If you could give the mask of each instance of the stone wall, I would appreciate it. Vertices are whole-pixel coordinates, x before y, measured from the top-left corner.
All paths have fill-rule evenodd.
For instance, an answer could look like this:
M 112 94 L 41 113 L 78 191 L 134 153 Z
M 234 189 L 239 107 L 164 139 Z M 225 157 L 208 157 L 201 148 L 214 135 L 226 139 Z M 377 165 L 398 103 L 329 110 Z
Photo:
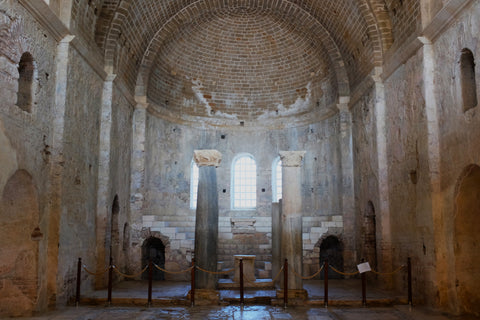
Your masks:
M 304 253 L 307 271 L 318 270 L 318 250 L 315 246 L 321 237 L 327 234 L 337 234 L 341 236 L 343 224 L 341 216 L 338 194 L 341 173 L 340 168 L 338 140 L 338 121 L 336 117 L 315 125 L 285 130 L 270 131 L 232 130 L 200 130 L 166 122 L 150 115 L 147 120 L 145 186 L 146 190 L 143 214 L 143 225 L 152 232 L 159 232 L 168 239 L 169 243 L 166 247 L 166 266 L 188 267 L 194 244 L 195 209 L 190 209 L 190 168 L 194 150 L 215 148 L 222 153 L 222 162 L 217 171 L 220 218 L 219 219 L 219 259 L 223 264 L 221 268 L 233 267 L 233 254 L 257 254 L 257 267 L 261 270 L 269 269 L 271 258 L 271 243 L 272 163 L 280 150 L 307 150 L 302 171 L 302 191 L 304 216 L 303 225 Z M 231 210 L 231 166 L 233 158 L 241 152 L 249 153 L 255 158 L 257 166 L 257 206 L 255 210 Z M 270 276 L 269 272 L 262 272 L 263 276 Z
M 96 225 L 96 215 L 99 151 L 100 121 L 102 98 L 103 79 L 95 72 L 75 48 L 70 47 L 69 52 L 66 105 L 64 119 L 63 150 L 64 163 L 61 185 L 62 190 L 61 195 L 61 215 L 59 235 L 58 284 L 57 303 L 64 304 L 74 293 L 76 274 L 76 259 L 81 256 L 85 264 L 92 267 L 96 263 L 95 250 L 95 238 L 92 232 Z M 86 287 L 93 279 L 87 278 Z
M 8 315 L 24 316 L 36 311 L 45 310 L 53 292 L 47 290 L 47 282 L 52 276 L 46 272 L 47 266 L 51 261 L 46 255 L 49 232 L 48 196 L 50 153 L 52 144 L 51 123 L 54 118 L 53 114 L 55 97 L 55 70 L 56 40 L 45 30 L 15 1 L 1 1 L 0 6 L 0 95 L 3 99 L 0 111 L 0 194 L 4 203 L 0 203 L 2 234 L 5 238 L 0 241 L 0 317 Z M 35 69 L 32 84 L 32 101 L 31 112 L 24 111 L 16 106 L 19 75 L 17 65 L 24 52 L 28 52 L 33 56 Z M 39 236 L 35 242 L 31 236 L 37 226 L 43 236 Z M 24 308 L 17 308 L 19 301 L 23 302 Z M 14 191 L 6 187 L 8 180 Z

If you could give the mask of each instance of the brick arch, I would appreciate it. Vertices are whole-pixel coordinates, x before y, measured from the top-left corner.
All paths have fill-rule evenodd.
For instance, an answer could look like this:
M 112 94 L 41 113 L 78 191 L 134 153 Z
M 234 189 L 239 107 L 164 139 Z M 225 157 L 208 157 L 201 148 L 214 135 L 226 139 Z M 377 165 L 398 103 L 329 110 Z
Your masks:
M 296 12 L 295 21 L 302 24 L 305 29 L 311 31 L 317 35 L 320 43 L 330 58 L 331 65 L 336 74 L 339 93 L 340 96 L 349 95 L 350 90 L 348 78 L 341 52 L 329 33 L 311 14 L 289 1 L 271 3 L 266 3 L 262 9 L 267 9 L 287 18 L 292 12 Z M 199 0 L 185 7 L 169 19 L 157 32 L 150 42 L 144 53 L 138 78 L 139 88 L 147 89 L 149 75 L 155 60 L 163 42 L 171 35 L 172 31 L 178 29 L 188 21 L 192 20 L 192 18 L 211 11 L 215 4 L 215 0 Z M 247 6 L 247 1 L 239 1 L 230 0 L 218 4 L 222 5 L 216 8 L 225 8 L 232 4 L 237 4 L 240 2 Z M 145 90 L 142 95 L 145 95 Z
M 369 35 L 372 41 L 374 50 L 374 62 L 375 66 L 381 66 L 383 63 L 383 56 L 385 51 L 389 49 L 393 42 L 393 37 L 390 18 L 386 9 L 384 0 L 360 0 L 363 2 L 359 6 L 359 8 L 366 21 L 368 27 Z

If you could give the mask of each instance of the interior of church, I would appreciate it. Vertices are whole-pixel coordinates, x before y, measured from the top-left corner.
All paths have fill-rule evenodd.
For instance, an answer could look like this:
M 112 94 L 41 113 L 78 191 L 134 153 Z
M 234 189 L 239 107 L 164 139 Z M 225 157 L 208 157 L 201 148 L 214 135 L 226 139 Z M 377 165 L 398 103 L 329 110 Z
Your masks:
M 234 256 L 245 255 L 255 279 L 274 279 L 285 257 L 302 275 L 314 274 L 327 260 L 340 271 L 356 270 L 359 263 L 366 260 L 372 269 L 388 274 L 411 259 L 413 292 L 421 303 L 452 314 L 480 315 L 480 119 L 478 99 L 480 88 L 476 63 L 480 53 L 480 0 L 0 0 L 0 179 L 0 317 L 38 314 L 70 304 L 75 297 L 78 257 L 91 273 L 82 273 L 82 293 L 106 288 L 108 280 L 104 270 L 112 263 L 125 274 L 139 274 L 150 259 L 164 270 L 186 270 L 195 262 L 216 273 L 238 267 Z M 380 281 L 377 285 L 395 290 L 407 288 L 404 272 Z M 189 281 L 190 273 L 155 272 L 155 281 Z M 219 281 L 207 278 L 198 285 L 216 290 Z M 299 282 L 288 283 L 288 289 L 303 289 Z M 115 274 L 114 282 L 126 280 L 121 274 Z

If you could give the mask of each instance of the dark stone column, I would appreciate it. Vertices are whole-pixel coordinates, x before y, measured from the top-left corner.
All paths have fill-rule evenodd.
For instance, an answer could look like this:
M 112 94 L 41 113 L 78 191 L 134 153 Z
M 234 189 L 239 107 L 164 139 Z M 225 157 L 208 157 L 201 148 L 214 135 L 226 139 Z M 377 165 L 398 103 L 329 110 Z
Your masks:
M 281 200 L 277 203 L 272 203 L 272 280 L 277 275 L 282 266 L 281 257 Z M 277 283 L 284 278 L 280 277 L 277 281 Z
M 199 177 L 196 216 L 195 239 L 195 247 L 194 254 L 196 265 L 204 269 L 211 271 L 217 271 L 218 213 L 219 215 L 218 203 L 216 168 L 219 164 L 221 160 L 221 154 L 215 150 L 196 150 L 194 153 L 194 160 L 199 168 Z M 208 273 L 197 270 L 195 278 L 195 285 L 197 289 L 210 289 L 215 290 L 217 286 L 217 276 L 213 274 Z

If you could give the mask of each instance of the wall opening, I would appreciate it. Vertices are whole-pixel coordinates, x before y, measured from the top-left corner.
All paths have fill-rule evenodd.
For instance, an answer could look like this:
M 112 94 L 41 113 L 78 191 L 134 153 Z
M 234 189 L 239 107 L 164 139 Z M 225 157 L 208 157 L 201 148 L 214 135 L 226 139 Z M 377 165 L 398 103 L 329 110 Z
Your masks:
M 33 83 L 34 75 L 35 71 L 35 67 L 33 57 L 30 53 L 26 52 L 22 54 L 19 64 L 18 69 L 19 76 L 18 83 L 17 100 L 16 105 L 23 110 L 27 112 L 32 112 Z
M 479 230 L 480 222 L 480 167 L 476 165 L 471 165 L 465 171 L 460 180 L 457 190 L 455 200 L 456 209 L 455 214 L 455 228 L 454 247 L 457 297 L 460 311 L 480 315 L 480 276 L 480 257 L 479 252 L 480 234 Z
M 143 242 L 142 249 L 142 268 L 149 263 L 149 260 L 152 259 L 152 262 L 158 266 L 163 269 L 165 268 L 165 247 L 162 241 L 158 238 L 154 237 L 150 237 Z M 153 280 L 164 280 L 165 276 L 164 272 L 153 266 Z M 148 279 L 148 272 L 144 272 L 142 275 L 142 279 Z
M 321 266 L 328 257 L 328 263 L 336 269 L 343 272 L 344 271 L 343 250 L 343 245 L 339 239 L 335 236 L 330 236 L 326 237 L 321 243 L 320 248 L 320 256 L 319 261 Z M 343 279 L 343 275 L 337 273 L 330 269 L 329 268 L 328 273 L 329 279 Z M 324 274 L 322 271 L 320 274 L 322 279 L 324 278 Z
M 376 238 L 376 224 L 375 209 L 373 204 L 370 200 L 367 204 L 364 214 L 363 223 L 363 254 L 362 258 L 369 263 L 372 268 L 376 270 L 377 268 Z
M 463 106 L 463 111 L 466 111 L 477 106 L 478 102 L 477 97 L 476 81 L 475 72 L 475 63 L 473 54 L 470 50 L 465 48 L 462 51 L 460 60 L 461 86 Z
M 19 170 L 8 180 L 4 188 L 0 204 L 0 317 L 23 316 L 29 316 L 35 311 L 38 292 L 38 263 L 39 251 L 40 231 L 38 227 L 39 219 L 38 198 L 36 189 L 29 173 L 23 170 Z

